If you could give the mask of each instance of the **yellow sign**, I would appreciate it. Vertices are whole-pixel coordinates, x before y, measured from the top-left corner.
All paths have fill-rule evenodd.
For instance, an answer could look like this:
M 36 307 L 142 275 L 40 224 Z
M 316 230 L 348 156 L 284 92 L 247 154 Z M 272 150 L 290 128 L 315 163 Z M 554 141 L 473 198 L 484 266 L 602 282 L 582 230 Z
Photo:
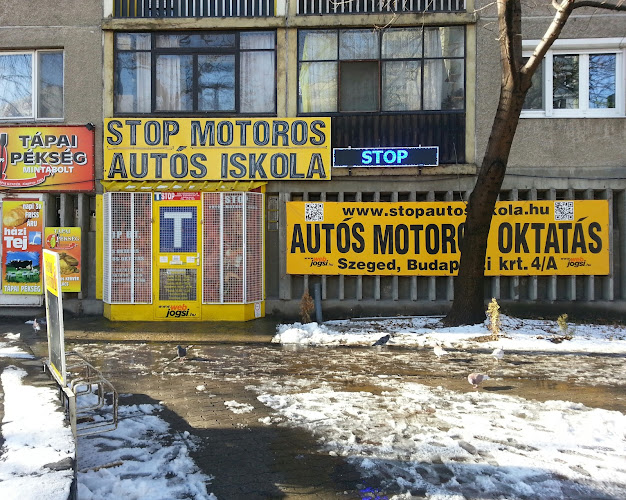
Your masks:
M 57 297 L 59 297 L 59 267 L 57 254 L 47 250 L 43 252 L 44 268 L 44 281 L 46 289 Z
M 236 119 L 197 119 L 175 118 L 167 119 L 125 118 L 105 120 L 104 153 L 104 180 L 136 181 L 149 180 L 205 181 L 222 180 L 226 181 L 247 180 L 330 180 L 331 158 L 330 118 L 241 118 Z
M 457 274 L 460 260 L 459 243 L 463 236 L 467 205 L 462 202 L 347 203 L 327 202 L 288 202 L 287 207 L 287 272 L 291 274 L 354 275 L 417 275 L 448 276 Z M 485 274 L 491 276 L 550 275 L 605 275 L 609 273 L 609 206 L 606 200 L 579 200 L 575 201 L 534 201 L 500 202 L 496 204 L 488 241 Z
M 81 227 L 46 227 L 44 233 L 44 248 L 55 252 L 59 254 L 60 262 L 61 284 L 63 292 L 81 292 Z

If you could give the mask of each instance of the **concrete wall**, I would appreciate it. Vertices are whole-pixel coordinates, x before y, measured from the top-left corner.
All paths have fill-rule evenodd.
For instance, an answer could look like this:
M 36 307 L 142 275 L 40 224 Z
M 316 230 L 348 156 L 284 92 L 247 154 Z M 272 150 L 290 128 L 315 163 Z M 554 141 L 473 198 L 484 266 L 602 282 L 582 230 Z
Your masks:
M 547 175 L 547 169 L 551 176 L 593 177 L 598 176 L 610 178 L 624 177 L 622 170 L 626 165 L 624 146 L 626 139 L 626 118 L 551 118 L 521 118 L 508 164 L 511 170 L 518 168 L 532 168 Z M 478 165 L 484 153 L 496 109 L 500 83 L 500 54 L 497 39 L 497 20 L 494 7 L 481 11 L 477 29 L 476 151 Z M 587 10 L 577 9 L 569 19 L 560 39 L 583 38 L 600 38 L 625 37 L 626 14 L 599 10 Z M 528 7 L 524 3 L 523 40 L 537 40 L 542 38 L 553 17 L 554 11 L 551 7 Z M 580 171 L 585 166 L 585 172 Z
M 103 82 L 102 11 L 102 2 L 85 2 L 81 0 L 57 0 L 53 2 L 44 2 L 37 0 L 6 0 L 0 3 L 0 50 L 64 49 L 64 120 L 49 122 L 19 122 L 27 126 L 48 125 L 82 125 L 92 122 L 95 126 L 95 165 L 97 177 L 101 177 L 102 165 Z M 101 310 L 101 303 L 95 300 L 95 235 L 90 224 L 91 214 L 95 206 L 92 195 L 61 194 L 63 213 L 52 213 L 51 217 L 56 220 L 47 223 L 81 226 L 83 233 L 83 293 L 65 293 L 65 306 L 74 312 L 95 311 Z M 56 210 L 54 199 L 50 198 L 48 212 Z M 2 311 L 3 315 L 15 311 Z M 12 123 L 3 121 L 3 125 Z

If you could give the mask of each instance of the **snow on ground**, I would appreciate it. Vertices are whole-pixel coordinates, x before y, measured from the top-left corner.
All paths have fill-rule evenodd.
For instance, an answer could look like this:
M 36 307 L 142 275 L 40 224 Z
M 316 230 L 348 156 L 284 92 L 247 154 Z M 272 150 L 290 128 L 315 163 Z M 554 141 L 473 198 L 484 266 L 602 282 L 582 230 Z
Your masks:
M 589 408 L 576 402 L 560 401 L 537 402 L 518 397 L 472 390 L 460 392 L 403 381 L 398 377 L 379 376 L 376 385 L 385 389 L 380 392 L 342 392 L 325 383 L 303 387 L 300 381 L 271 381 L 253 388 L 260 393 L 258 399 L 278 412 L 280 425 L 297 426 L 312 432 L 327 453 L 344 457 L 358 467 L 364 477 L 377 478 L 385 488 L 398 492 L 393 498 L 409 498 L 414 494 L 434 499 L 491 498 L 626 498 L 626 416 L 620 412 Z M 502 316 L 501 339 L 485 342 L 489 323 L 465 327 L 443 328 L 438 317 L 392 318 L 303 324 L 279 325 L 272 342 L 280 344 L 370 346 L 384 335 L 392 335 L 388 345 L 430 347 L 440 344 L 457 350 L 501 347 L 507 352 L 517 351 L 545 353 L 626 353 L 626 328 L 612 325 L 567 325 L 566 330 L 550 320 L 524 320 Z M 623 383 L 626 368 L 621 355 L 614 370 L 621 372 L 616 380 Z M 266 418 L 261 421 L 269 426 L 278 420 Z
M 300 324 L 301 323 L 279 325 L 272 342 L 283 344 L 324 345 L 371 345 L 383 335 L 392 334 L 388 345 L 420 346 L 433 347 L 438 343 L 446 347 L 465 348 L 478 345 L 495 347 L 500 345 L 506 350 L 626 353 L 626 328 L 622 326 L 568 323 L 566 333 L 559 326 L 556 320 L 544 320 L 520 319 L 501 315 L 501 337 L 497 342 L 485 343 L 483 337 L 491 335 L 488 319 L 482 324 L 459 327 L 443 327 L 439 316 L 428 316 L 397 318 L 376 318 L 328 321 L 321 325 L 316 323 Z M 564 337 L 571 337 L 565 341 Z
M 411 494 L 437 499 L 490 498 L 578 499 L 601 498 L 626 498 L 626 416 L 619 412 L 588 408 L 580 404 L 563 401 L 535 402 L 516 397 L 480 392 L 457 392 L 394 380 L 379 380 L 386 390 L 379 394 L 368 392 L 339 392 L 327 386 L 317 386 L 307 391 L 285 393 L 285 382 L 269 382 L 258 388 L 260 401 L 274 409 L 283 419 L 278 425 L 300 427 L 314 434 L 323 450 L 332 455 L 344 457 L 359 468 L 366 484 L 368 476 L 387 491 L 399 492 L 393 498 L 411 498 Z M 277 421 L 265 419 L 261 422 L 270 425 Z
M 260 425 L 297 427 L 312 433 L 318 440 L 320 452 L 343 457 L 359 469 L 362 476 L 362 498 L 407 499 L 414 495 L 436 500 L 459 500 L 465 498 L 550 499 L 563 498 L 581 500 L 626 498 L 626 416 L 620 412 L 586 406 L 576 401 L 538 401 L 464 385 L 464 390 L 418 383 L 422 374 L 405 377 L 394 372 L 385 375 L 386 366 L 423 362 L 425 373 L 436 369 L 462 373 L 468 365 L 461 354 L 465 352 L 472 363 L 494 366 L 501 376 L 516 377 L 520 370 L 530 370 L 549 381 L 565 376 L 571 384 L 594 384 L 576 369 L 591 357 L 606 386 L 625 387 L 626 329 L 608 325 L 568 325 L 567 332 L 560 329 L 555 320 L 524 320 L 502 316 L 502 338 L 486 342 L 487 324 L 456 328 L 442 328 L 439 317 L 423 317 L 326 322 L 322 325 L 279 325 L 273 343 L 286 345 L 272 362 L 289 355 L 289 347 L 305 345 L 314 350 L 325 349 L 328 369 L 319 374 L 319 363 L 277 377 L 257 366 L 243 367 L 235 351 L 231 359 L 220 357 L 220 362 L 237 364 L 237 370 L 226 370 L 258 394 L 258 401 L 276 412 L 271 417 L 259 418 Z M 216 499 L 206 489 L 212 478 L 202 474 L 191 460 L 190 451 L 195 446 L 193 436 L 174 434 L 160 415 L 161 405 L 121 405 L 119 429 L 109 433 L 78 439 L 79 498 L 84 499 L 172 499 L 181 498 Z M 5 369 L 1 378 L 5 390 L 3 435 L 8 428 L 0 469 L 0 478 L 11 477 L 11 423 L 7 416 L 17 407 L 42 404 L 43 396 L 29 393 L 19 382 L 19 370 Z M 212 372 L 215 361 L 199 348 L 197 362 L 177 363 L 175 371 L 159 369 L 160 375 L 170 377 L 192 376 L 204 382 L 193 387 L 199 391 L 211 390 L 211 378 L 224 375 Z M 351 374 L 343 363 L 345 356 L 368 363 L 378 359 L 377 370 Z M 136 349 L 137 368 L 146 367 L 143 350 L 133 346 L 107 346 L 103 354 L 117 360 L 122 349 Z M 53 475 L 45 474 L 35 479 L 27 478 L 41 490 L 54 488 Z M 28 498 L 21 483 L 4 496 L 2 488 L 12 488 L 12 482 L 0 481 L 0 499 L 19 491 L 20 498 Z M 327 349 L 337 346 L 365 346 L 369 349 L 343 349 L 342 359 L 333 360 Z M 253 406 L 229 400 L 225 405 L 234 412 L 255 412 Z M 452 353 L 440 361 L 430 352 L 438 342 Z M 501 345 L 507 354 L 502 362 L 491 359 L 488 352 Z M 386 333 L 392 335 L 387 347 L 369 347 Z M 342 384 L 348 375 L 359 382 L 358 389 L 347 390 Z M 258 357 L 248 358 L 250 366 L 273 353 L 258 348 Z M 515 352 L 518 359 L 508 364 L 508 353 Z M 19 391 L 19 400 L 11 397 L 11 387 Z M 37 407 L 37 412 L 61 413 Z M 409 349 L 393 351 L 393 346 Z M 34 460 L 29 465 L 41 469 Z
M 20 340 L 20 334 L 15 334 L 9 333 L 4 335 L 6 341 L 0 341 L 0 357 L 29 359 L 34 359 L 33 355 L 25 352 L 22 348 L 15 344 L 15 342 Z
M 196 446 L 192 436 L 186 431 L 182 434 L 172 432 L 167 423 L 158 416 L 163 406 L 154 404 L 119 405 L 119 427 L 111 432 L 78 438 L 78 497 L 82 500 L 124 499 L 129 500 L 168 500 L 192 498 L 198 500 L 216 500 L 216 496 L 207 493 L 206 485 L 214 478 L 202 474 L 194 463 L 188 452 Z
M 56 471 L 46 465 L 74 459 L 75 449 L 71 431 L 65 422 L 63 413 L 58 411 L 58 402 L 56 390 L 49 387 L 37 387 L 24 384 L 22 380 L 26 375 L 25 371 L 10 365 L 2 371 L 1 380 L 4 396 L 4 417 L 2 423 L 2 436 L 5 440 L 0 453 L 0 499 L 28 499 L 55 500 L 68 497 L 73 479 L 72 467 Z

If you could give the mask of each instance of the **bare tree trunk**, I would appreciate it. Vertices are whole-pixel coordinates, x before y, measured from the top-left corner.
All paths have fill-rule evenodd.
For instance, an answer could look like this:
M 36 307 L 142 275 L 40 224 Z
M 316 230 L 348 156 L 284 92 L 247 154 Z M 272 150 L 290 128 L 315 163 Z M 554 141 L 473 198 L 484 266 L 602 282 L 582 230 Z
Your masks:
M 501 65 L 502 70 L 499 102 L 485 153 L 474 188 L 470 196 L 463 240 L 461 244 L 461 256 L 458 276 L 455 282 L 455 295 L 453 305 L 444 322 L 453 325 L 482 323 L 486 319 L 484 303 L 484 268 L 488 237 L 493 213 L 504 177 L 512 144 L 527 91 L 530 86 L 530 77 L 520 73 L 523 66 L 521 47 L 521 0 L 497 0 L 499 22 Z
M 526 93 L 518 90 L 514 91 L 506 87 L 502 87 L 500 97 L 500 104 L 498 108 L 487 147 L 474 189 L 470 196 L 463 240 L 461 244 L 461 257 L 459 274 L 455 282 L 455 296 L 453 305 L 445 320 L 447 324 L 453 325 L 481 323 L 485 320 L 484 293 L 484 268 L 489 230 L 495 206 L 505 174 L 510 151 Z

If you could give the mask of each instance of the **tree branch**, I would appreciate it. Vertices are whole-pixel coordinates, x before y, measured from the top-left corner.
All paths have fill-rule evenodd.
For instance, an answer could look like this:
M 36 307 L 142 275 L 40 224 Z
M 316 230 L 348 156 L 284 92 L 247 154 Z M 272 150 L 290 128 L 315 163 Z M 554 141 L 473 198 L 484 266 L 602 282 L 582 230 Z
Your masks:
M 607 10 L 622 11 L 626 11 L 626 7 L 623 0 L 621 0 L 615 4 L 612 4 L 601 1 L 587 0 L 576 1 L 573 5 L 573 9 L 585 7 L 590 7 L 602 9 Z

